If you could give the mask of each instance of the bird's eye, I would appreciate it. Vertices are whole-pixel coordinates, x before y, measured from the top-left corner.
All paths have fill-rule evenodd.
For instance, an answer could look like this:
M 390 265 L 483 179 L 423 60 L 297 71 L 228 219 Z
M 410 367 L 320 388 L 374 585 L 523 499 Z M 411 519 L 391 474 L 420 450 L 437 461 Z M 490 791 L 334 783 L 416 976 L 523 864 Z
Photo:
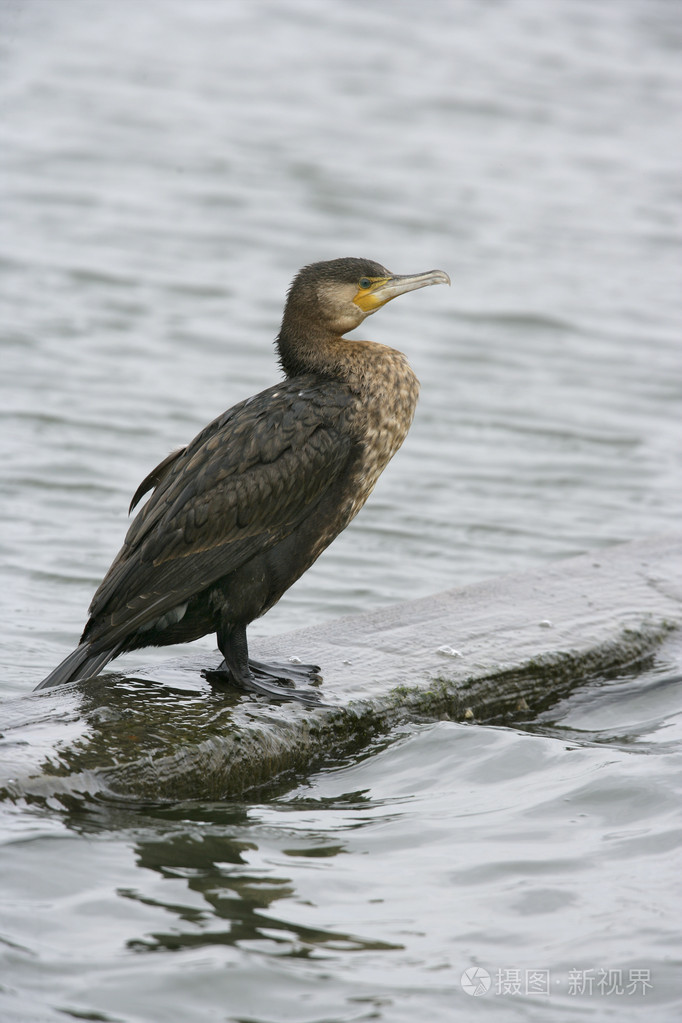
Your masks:
M 360 278 L 359 285 L 360 289 L 365 290 L 369 289 L 372 285 L 372 281 L 367 277 Z

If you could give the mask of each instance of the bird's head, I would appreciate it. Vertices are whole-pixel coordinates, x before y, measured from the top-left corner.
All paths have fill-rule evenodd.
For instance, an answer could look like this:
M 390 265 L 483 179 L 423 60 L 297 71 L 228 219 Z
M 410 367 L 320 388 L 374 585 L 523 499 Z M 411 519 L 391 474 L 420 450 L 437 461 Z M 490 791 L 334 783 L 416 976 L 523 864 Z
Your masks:
M 314 263 L 302 269 L 293 281 L 289 293 L 285 313 L 297 319 L 305 318 L 311 326 L 317 324 L 330 334 L 341 336 L 357 327 L 366 317 L 396 297 L 410 291 L 440 283 L 451 284 L 448 275 L 439 269 L 412 275 L 396 275 L 374 261 L 357 258 L 342 258 L 329 261 Z

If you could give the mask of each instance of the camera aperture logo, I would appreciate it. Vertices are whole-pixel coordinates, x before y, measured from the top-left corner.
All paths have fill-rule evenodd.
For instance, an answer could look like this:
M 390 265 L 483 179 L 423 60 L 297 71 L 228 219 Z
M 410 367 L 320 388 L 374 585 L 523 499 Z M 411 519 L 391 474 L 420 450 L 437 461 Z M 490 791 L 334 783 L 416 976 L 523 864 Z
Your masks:
M 481 967 L 470 967 L 462 974 L 460 983 L 463 990 L 467 994 L 475 997 L 485 995 L 489 990 L 491 986 L 491 977 L 488 971 Z

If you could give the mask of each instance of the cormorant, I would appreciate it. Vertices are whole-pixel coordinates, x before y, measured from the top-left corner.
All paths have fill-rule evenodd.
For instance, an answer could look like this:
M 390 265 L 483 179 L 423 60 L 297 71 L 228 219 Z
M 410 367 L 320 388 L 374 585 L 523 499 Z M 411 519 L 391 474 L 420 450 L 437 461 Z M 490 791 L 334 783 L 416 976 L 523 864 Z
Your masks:
M 415 275 L 395 275 L 376 262 L 355 258 L 342 258 L 303 267 L 290 287 L 276 344 L 285 379 L 235 406 L 210 423 L 185 447 L 171 453 L 142 481 L 131 502 L 130 511 L 149 490 L 153 492 L 130 526 L 123 545 L 94 596 L 79 646 L 38 685 L 40 689 L 94 676 L 116 655 L 139 648 L 187 642 L 214 631 L 224 659 L 221 672 L 242 689 L 282 699 L 319 700 L 314 690 L 296 689 L 294 678 L 315 677 L 315 666 L 263 665 L 248 659 L 246 627 L 269 610 L 359 512 L 387 464 L 404 440 L 413 419 L 420 384 L 403 354 L 387 346 L 343 336 L 397 295 L 450 280 L 440 269 Z

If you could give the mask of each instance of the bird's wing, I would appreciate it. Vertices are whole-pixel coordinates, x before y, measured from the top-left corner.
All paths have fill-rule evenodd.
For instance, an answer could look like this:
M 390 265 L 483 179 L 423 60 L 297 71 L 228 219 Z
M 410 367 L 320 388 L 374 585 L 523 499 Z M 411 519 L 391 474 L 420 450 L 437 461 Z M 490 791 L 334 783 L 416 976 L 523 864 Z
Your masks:
M 344 423 L 355 398 L 345 385 L 302 386 L 300 379 L 278 385 L 233 408 L 203 430 L 187 447 L 168 460 L 151 497 L 131 525 L 122 548 L 92 600 L 89 627 L 102 615 L 116 635 L 150 622 L 244 564 L 254 553 L 268 549 L 296 528 L 347 464 L 354 444 Z

